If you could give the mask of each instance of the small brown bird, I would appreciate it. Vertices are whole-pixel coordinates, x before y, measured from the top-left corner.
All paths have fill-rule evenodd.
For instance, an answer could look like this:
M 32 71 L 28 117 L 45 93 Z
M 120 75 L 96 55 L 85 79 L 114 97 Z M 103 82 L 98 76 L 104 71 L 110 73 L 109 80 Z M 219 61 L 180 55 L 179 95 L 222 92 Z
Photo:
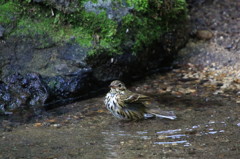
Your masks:
M 146 119 L 155 117 L 171 119 L 172 120 L 176 119 L 176 115 L 171 111 L 161 111 L 160 109 L 156 108 L 149 108 L 145 106 L 144 102 L 149 101 L 150 97 L 140 94 L 132 92 L 125 87 L 124 83 L 118 80 L 116 80 L 110 83 L 110 90 L 107 94 L 104 102 L 108 110 L 117 118 L 123 120 L 135 120 Z

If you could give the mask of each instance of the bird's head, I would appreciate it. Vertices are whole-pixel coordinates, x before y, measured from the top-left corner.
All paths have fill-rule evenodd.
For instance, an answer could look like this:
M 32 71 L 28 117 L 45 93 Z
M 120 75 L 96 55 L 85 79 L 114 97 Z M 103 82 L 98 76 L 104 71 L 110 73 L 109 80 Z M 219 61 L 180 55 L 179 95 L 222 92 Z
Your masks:
M 114 80 L 114 82 L 113 80 L 109 86 L 110 87 L 112 92 L 116 93 L 117 92 L 121 92 L 126 90 L 125 84 L 122 82 L 118 80 Z

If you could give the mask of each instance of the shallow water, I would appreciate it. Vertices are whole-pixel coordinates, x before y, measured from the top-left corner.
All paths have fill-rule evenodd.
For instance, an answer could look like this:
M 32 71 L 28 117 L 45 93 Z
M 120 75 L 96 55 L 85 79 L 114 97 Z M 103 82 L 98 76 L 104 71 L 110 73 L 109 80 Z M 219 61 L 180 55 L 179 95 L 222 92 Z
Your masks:
M 178 117 L 175 121 L 160 119 L 154 119 L 135 122 L 123 122 L 116 119 L 106 110 L 102 102 L 102 97 L 87 100 L 69 105 L 49 111 L 47 115 L 42 119 L 37 119 L 26 124 L 14 125 L 10 122 L 2 121 L 9 124 L 2 126 L 0 137 L 0 158 L 98 158 L 187 158 L 238 158 L 240 151 L 240 141 L 239 137 L 240 127 L 240 109 L 238 105 L 226 98 L 215 96 L 211 97 L 211 101 L 187 97 L 178 98 L 171 96 L 162 96 L 160 100 L 167 101 L 163 104 L 170 106 L 161 109 L 175 111 Z M 199 105 L 195 106 L 197 102 Z

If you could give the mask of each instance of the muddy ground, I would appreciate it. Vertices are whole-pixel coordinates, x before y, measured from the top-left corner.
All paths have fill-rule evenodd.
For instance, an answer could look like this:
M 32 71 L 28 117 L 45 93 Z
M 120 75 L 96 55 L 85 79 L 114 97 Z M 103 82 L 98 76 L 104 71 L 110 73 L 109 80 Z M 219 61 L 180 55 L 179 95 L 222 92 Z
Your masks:
M 193 30 L 206 30 L 212 32 L 213 36 L 208 40 L 193 36 L 185 48 L 181 50 L 179 60 L 172 71 L 153 75 L 132 84 L 129 88 L 133 91 L 146 94 L 154 98 L 163 110 L 174 110 L 178 118 L 174 121 L 159 119 L 145 120 L 137 122 L 121 122 L 114 118 L 106 109 L 103 103 L 104 94 L 98 97 L 78 102 L 44 112 L 42 117 L 28 119 L 31 115 L 20 116 L 22 120 L 20 123 L 18 118 L 7 120 L 9 118 L 1 119 L 0 136 L 0 158 L 17 159 L 21 158 L 40 159 L 91 158 L 116 158 L 120 159 L 131 158 L 169 158 L 173 159 L 186 158 L 239 158 L 240 152 L 240 141 L 239 137 L 240 127 L 240 74 L 238 70 L 239 46 L 239 36 L 240 20 L 237 11 L 240 7 L 238 0 L 205 0 L 195 4 L 191 11 L 191 17 Z

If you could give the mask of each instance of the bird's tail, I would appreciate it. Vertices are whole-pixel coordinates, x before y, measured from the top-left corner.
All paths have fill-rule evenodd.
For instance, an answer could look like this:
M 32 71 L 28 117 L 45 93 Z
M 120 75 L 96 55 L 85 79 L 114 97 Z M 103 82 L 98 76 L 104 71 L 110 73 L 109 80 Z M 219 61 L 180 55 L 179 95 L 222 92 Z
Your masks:
M 174 112 L 172 111 L 163 111 L 159 109 L 149 109 L 148 108 L 147 113 L 144 114 L 145 118 L 154 118 L 152 117 L 164 118 L 172 120 L 175 120 L 177 118 Z

